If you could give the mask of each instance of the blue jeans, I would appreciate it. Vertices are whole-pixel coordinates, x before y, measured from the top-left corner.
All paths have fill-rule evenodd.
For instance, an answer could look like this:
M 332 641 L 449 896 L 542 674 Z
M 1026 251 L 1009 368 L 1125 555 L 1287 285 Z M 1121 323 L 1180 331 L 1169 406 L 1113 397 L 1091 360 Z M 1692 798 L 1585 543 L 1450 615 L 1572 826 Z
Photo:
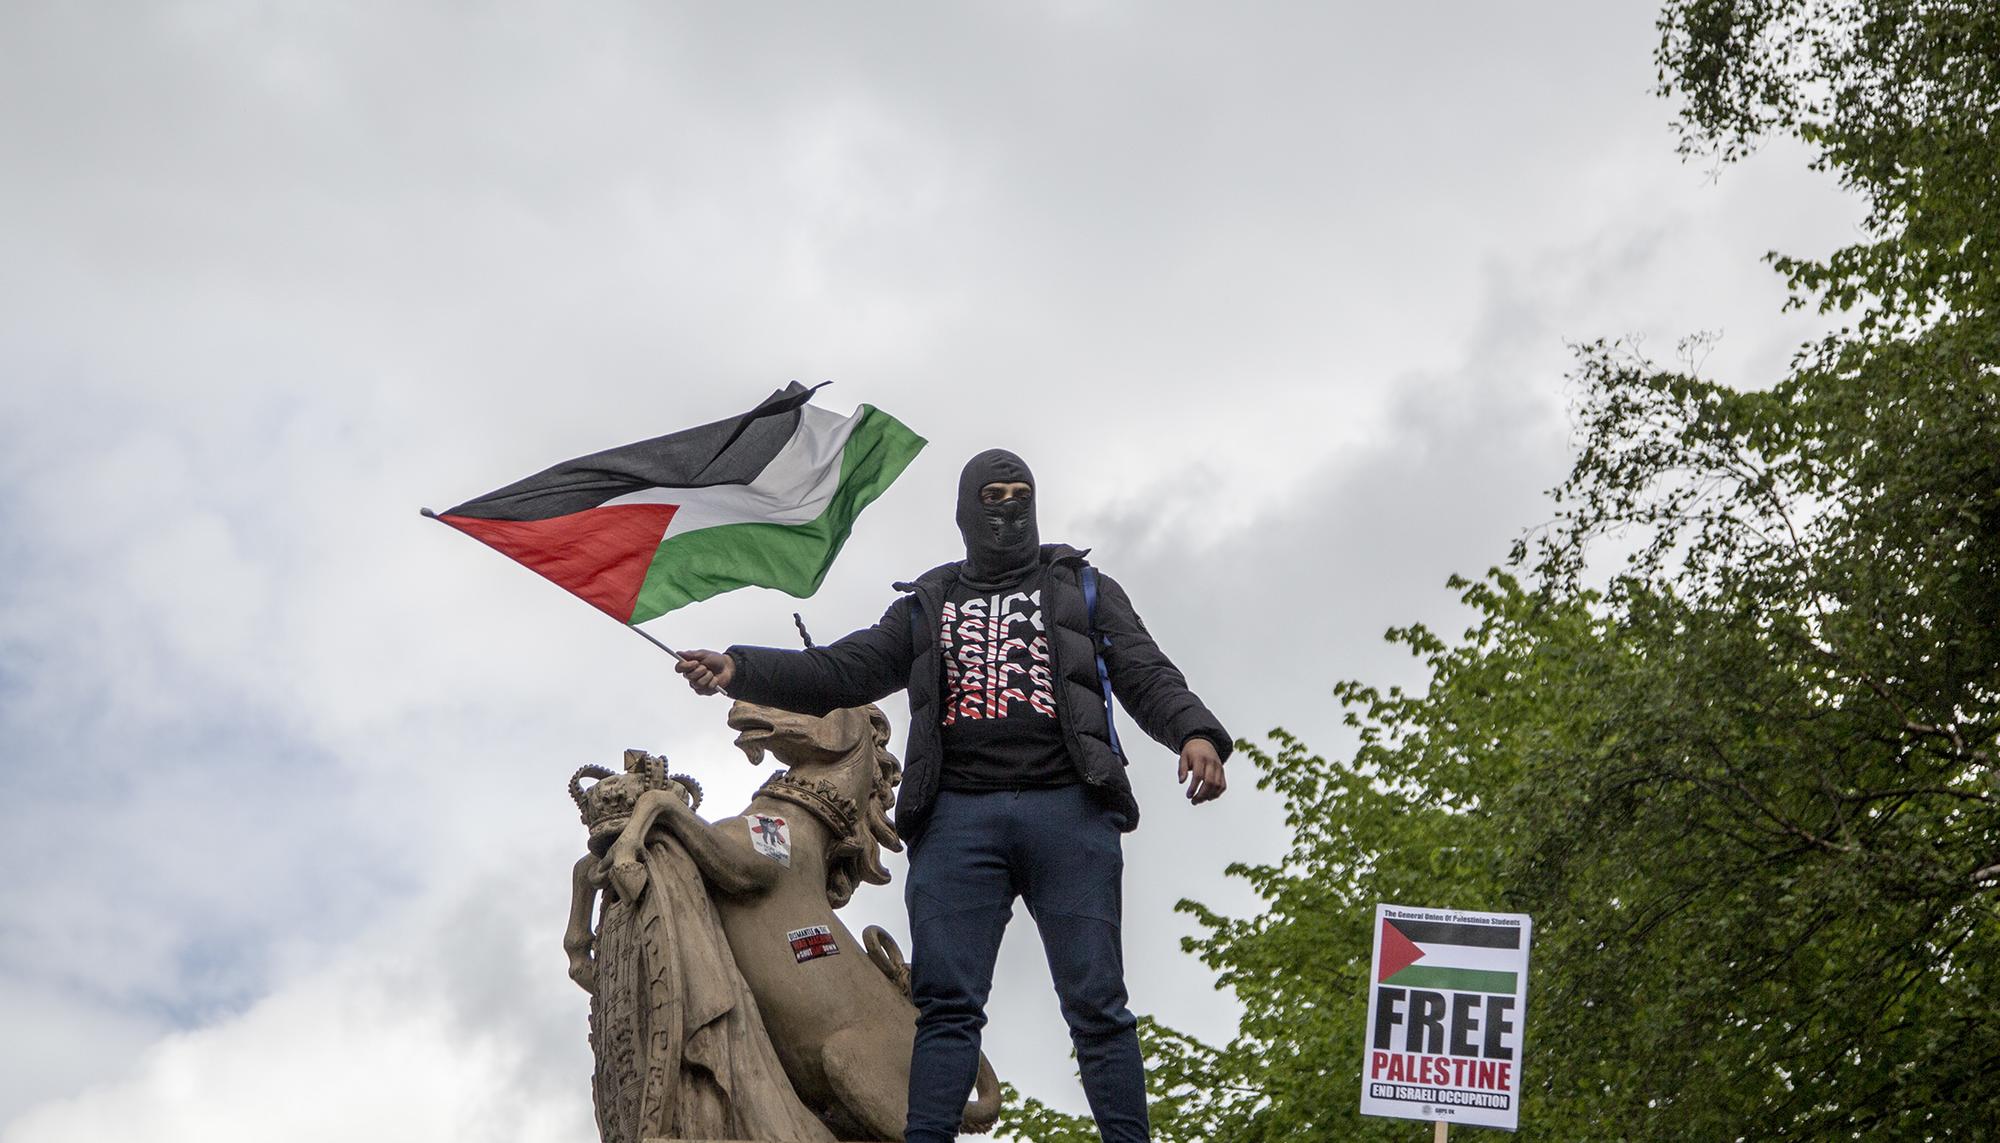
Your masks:
M 912 993 L 919 1015 L 913 1053 L 905 1143 L 942 1143 L 954 1139 L 976 1076 L 980 1037 L 998 949 L 1016 897 L 1024 898 L 1038 927 L 1093 1116 L 1105 1143 L 1142 1143 L 1148 1136 L 1143 1064 L 1123 977 L 1120 929 L 1123 859 L 1116 820 L 1081 784 L 1061 788 L 983 793 L 943 792 L 911 858 L 906 894 L 913 938 Z

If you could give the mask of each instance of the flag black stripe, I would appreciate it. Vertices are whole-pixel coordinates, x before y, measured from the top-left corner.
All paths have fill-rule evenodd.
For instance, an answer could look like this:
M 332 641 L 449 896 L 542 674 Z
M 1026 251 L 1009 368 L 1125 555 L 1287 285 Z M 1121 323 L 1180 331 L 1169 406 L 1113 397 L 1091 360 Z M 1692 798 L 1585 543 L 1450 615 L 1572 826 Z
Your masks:
M 805 405 L 817 390 L 792 382 L 746 414 L 566 461 L 442 513 L 482 519 L 522 521 L 548 519 L 598 507 L 611 499 L 647 488 L 694 488 L 747 483 L 759 475 L 795 433 Z
M 1517 949 L 1521 947 L 1521 928 L 1517 926 L 1485 925 L 1411 920 L 1390 919 L 1389 923 L 1411 940 L 1419 944 L 1432 942 L 1475 947 Z

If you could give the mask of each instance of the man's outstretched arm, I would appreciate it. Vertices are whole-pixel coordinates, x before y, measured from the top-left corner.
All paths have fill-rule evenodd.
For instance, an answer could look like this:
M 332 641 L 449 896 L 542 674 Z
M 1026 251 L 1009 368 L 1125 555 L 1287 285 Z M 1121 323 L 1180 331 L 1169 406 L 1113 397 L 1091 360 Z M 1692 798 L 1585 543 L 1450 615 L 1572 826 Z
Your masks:
M 829 645 L 800 651 L 765 647 L 733 646 L 726 652 L 699 650 L 683 652 L 675 668 L 698 694 L 724 693 L 750 702 L 813 715 L 874 702 L 907 686 L 910 666 L 910 601 L 898 598 L 875 625 L 856 631 Z

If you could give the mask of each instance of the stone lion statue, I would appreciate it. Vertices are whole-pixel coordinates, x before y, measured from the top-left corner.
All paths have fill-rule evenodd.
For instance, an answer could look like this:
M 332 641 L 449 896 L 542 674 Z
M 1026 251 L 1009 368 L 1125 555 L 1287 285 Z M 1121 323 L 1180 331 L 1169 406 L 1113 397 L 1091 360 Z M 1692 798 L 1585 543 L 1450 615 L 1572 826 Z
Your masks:
M 626 751 L 624 774 L 588 765 L 571 778 L 570 791 L 589 830 L 589 852 L 574 866 L 572 907 L 565 942 L 572 979 L 590 992 L 595 1104 L 604 1143 L 665 1139 L 749 1139 L 807 1143 L 901 1140 L 915 1018 L 903 957 L 888 934 L 871 925 L 859 945 L 836 914 L 861 884 L 888 884 L 880 852 L 902 848 L 889 817 L 900 772 L 882 712 L 870 705 L 818 718 L 737 702 L 728 717 L 738 745 L 754 764 L 773 753 L 790 767 L 770 777 L 740 814 L 711 823 L 698 816 L 700 785 L 643 751 Z M 963 1120 L 967 1131 L 989 1131 L 999 1113 L 998 1083 L 982 1057 L 977 1093 Z

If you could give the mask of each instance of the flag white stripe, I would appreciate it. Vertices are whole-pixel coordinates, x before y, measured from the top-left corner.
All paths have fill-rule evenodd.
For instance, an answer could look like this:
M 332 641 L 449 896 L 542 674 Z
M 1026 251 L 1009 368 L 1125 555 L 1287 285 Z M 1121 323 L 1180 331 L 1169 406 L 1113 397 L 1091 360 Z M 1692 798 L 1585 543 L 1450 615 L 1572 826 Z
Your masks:
M 1413 963 L 1418 967 L 1459 968 L 1481 970 L 1519 972 L 1525 960 L 1522 950 L 1459 945 L 1439 942 L 1416 942 L 1426 956 Z
M 750 483 L 699 488 L 648 488 L 606 501 L 606 505 L 664 503 L 681 505 L 666 531 L 665 537 L 713 526 L 749 522 L 803 525 L 827 511 L 839 482 L 843 450 L 861 416 L 845 416 L 807 404 L 794 435 Z

